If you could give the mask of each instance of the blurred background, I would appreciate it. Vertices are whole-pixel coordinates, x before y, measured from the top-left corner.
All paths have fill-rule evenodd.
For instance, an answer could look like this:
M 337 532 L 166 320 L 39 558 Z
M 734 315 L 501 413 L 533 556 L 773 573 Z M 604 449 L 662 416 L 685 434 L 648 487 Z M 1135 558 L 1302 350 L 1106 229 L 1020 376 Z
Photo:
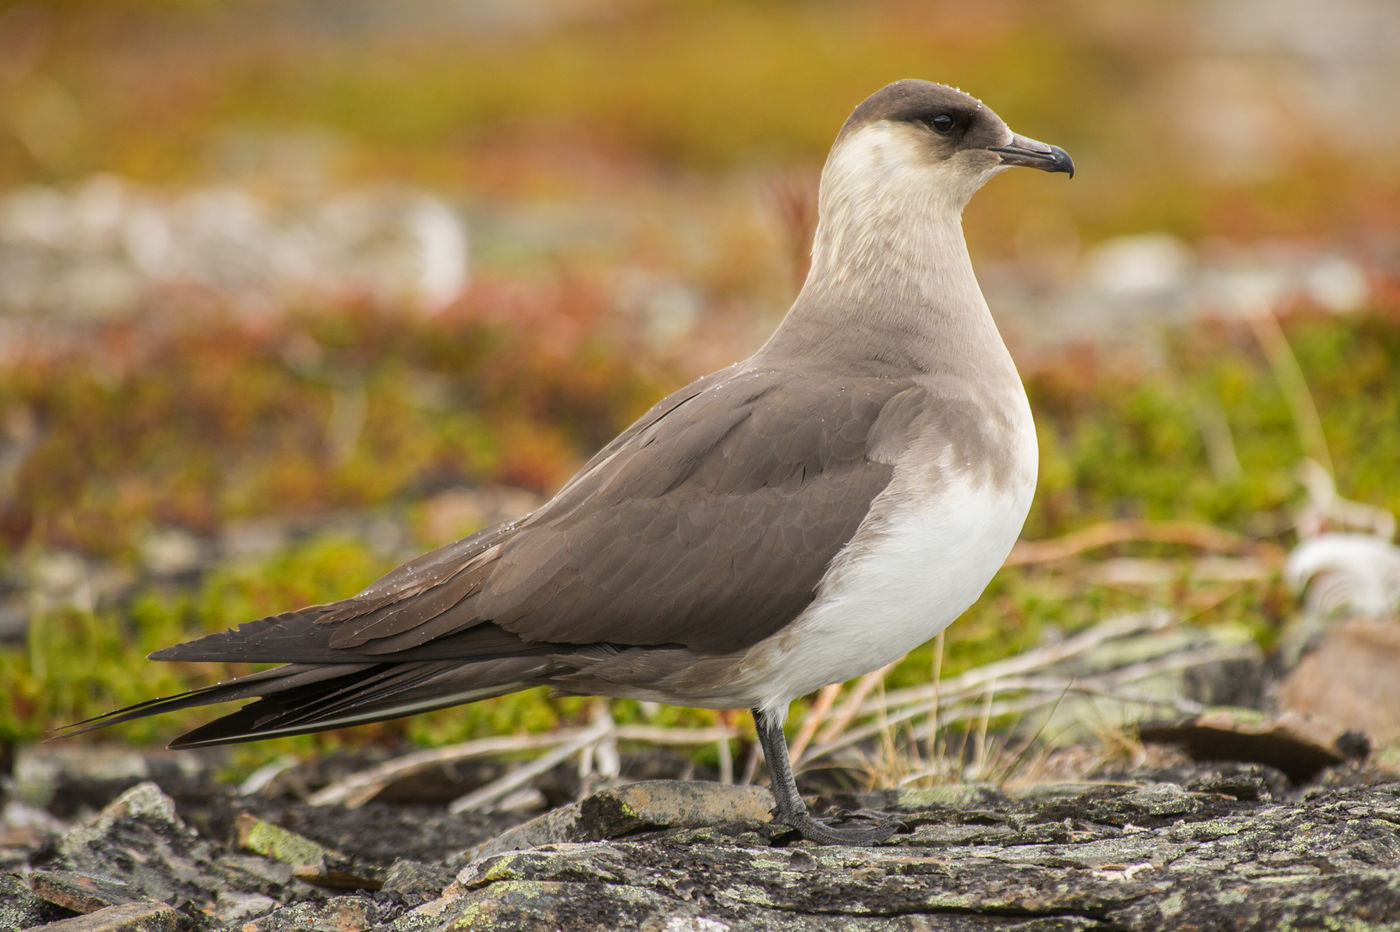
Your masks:
M 975 266 L 1028 384 L 1041 435 L 1043 479 L 1025 537 L 1066 546 L 1022 553 L 944 644 L 917 653 L 888 675 L 891 688 L 958 671 L 1127 612 L 1160 607 L 1274 650 L 1302 609 L 1282 557 L 1309 536 L 1359 523 L 1383 555 L 1400 503 L 1400 79 L 1400 7 L 1388 0 L 833 2 L 686 0 L 264 0 L 234 4 L 171 0 L 0 4 L 0 741 L 28 743 L 55 725 L 232 672 L 145 663 L 145 652 L 189 635 L 356 590 L 407 556 L 529 508 L 663 392 L 753 351 L 780 318 L 804 273 L 821 161 L 850 108 L 886 82 L 912 76 L 954 84 L 981 98 L 1019 132 L 1069 149 L 1076 178 L 1012 172 L 977 195 L 965 218 Z M 586 720 L 588 704 L 527 693 L 463 710 L 286 743 L 276 748 L 426 743 Z M 123 741 L 169 739 L 178 722 L 126 726 Z M 651 721 L 707 725 L 712 713 L 645 709 Z

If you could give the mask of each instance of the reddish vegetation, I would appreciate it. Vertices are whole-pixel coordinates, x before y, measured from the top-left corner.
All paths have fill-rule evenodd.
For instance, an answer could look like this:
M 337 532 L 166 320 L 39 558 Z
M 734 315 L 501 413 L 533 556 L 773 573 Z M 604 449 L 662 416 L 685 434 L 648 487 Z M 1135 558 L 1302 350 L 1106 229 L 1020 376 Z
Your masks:
M 107 552 L 121 549 L 153 522 L 211 531 L 223 517 L 372 504 L 410 496 L 453 482 L 500 482 L 546 491 L 667 387 L 637 357 L 624 321 L 603 318 L 604 297 L 585 283 L 563 279 L 540 285 L 483 281 L 454 306 L 429 321 L 366 305 L 296 313 L 276 322 L 243 320 L 217 311 L 152 326 L 127 320 L 106 326 L 81 346 L 17 358 L 0 384 L 7 405 L 32 424 L 32 445 L 15 478 L 15 490 L 0 514 L 7 549 L 29 542 Z

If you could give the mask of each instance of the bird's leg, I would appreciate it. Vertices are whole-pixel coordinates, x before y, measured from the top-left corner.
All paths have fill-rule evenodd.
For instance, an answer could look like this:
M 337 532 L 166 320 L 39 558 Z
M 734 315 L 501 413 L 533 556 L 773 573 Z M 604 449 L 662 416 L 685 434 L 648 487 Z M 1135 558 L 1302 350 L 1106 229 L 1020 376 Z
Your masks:
M 803 837 L 821 844 L 863 846 L 874 845 L 886 840 L 902 826 L 897 819 L 884 817 L 874 818 L 864 814 L 855 814 L 847 824 L 840 819 L 818 819 L 812 816 L 799 793 L 789 759 L 789 752 L 782 726 L 786 711 L 756 709 L 751 710 L 755 721 L 757 734 L 769 768 L 772 790 L 777 803 L 774 812 L 775 818 L 797 830 Z

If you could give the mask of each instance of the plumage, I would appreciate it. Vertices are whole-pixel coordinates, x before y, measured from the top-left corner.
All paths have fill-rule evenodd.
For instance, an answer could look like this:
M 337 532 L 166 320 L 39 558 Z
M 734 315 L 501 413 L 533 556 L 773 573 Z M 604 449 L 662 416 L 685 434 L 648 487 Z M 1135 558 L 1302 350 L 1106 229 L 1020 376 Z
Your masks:
M 972 273 L 960 227 L 962 205 L 985 180 L 1012 164 L 1073 172 L 1063 150 L 1017 136 L 979 102 L 957 90 L 906 80 L 886 87 L 858 106 L 841 129 L 823 172 L 811 273 L 781 326 L 753 356 L 670 394 L 598 453 L 539 510 L 424 554 L 342 601 L 273 616 L 154 653 L 159 660 L 279 662 L 287 665 L 68 726 L 72 734 L 160 712 L 232 700 L 256 700 L 177 739 L 176 746 L 250 740 L 382 719 L 545 684 L 567 691 L 753 710 L 772 774 L 778 817 L 819 842 L 874 843 L 892 832 L 890 824 L 838 826 L 812 819 L 796 793 L 780 726 L 789 700 L 821 685 L 874 669 L 934 635 L 970 605 L 1006 556 L 1026 514 L 1035 482 L 1035 437 L 1025 394 Z

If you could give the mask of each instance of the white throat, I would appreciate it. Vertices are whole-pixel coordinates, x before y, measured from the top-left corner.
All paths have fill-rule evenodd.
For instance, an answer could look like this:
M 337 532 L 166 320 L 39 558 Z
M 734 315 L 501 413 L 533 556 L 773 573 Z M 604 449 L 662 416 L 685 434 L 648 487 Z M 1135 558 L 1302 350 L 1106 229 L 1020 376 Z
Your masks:
M 961 227 L 961 212 L 970 198 L 992 173 L 972 174 L 950 162 L 930 162 L 909 125 L 881 122 L 866 126 L 837 143 L 823 171 L 817 228 L 807 288 L 843 291 L 848 299 L 858 299 L 873 286 L 905 292 L 904 299 L 946 304 L 950 299 L 984 304 L 974 276 Z

